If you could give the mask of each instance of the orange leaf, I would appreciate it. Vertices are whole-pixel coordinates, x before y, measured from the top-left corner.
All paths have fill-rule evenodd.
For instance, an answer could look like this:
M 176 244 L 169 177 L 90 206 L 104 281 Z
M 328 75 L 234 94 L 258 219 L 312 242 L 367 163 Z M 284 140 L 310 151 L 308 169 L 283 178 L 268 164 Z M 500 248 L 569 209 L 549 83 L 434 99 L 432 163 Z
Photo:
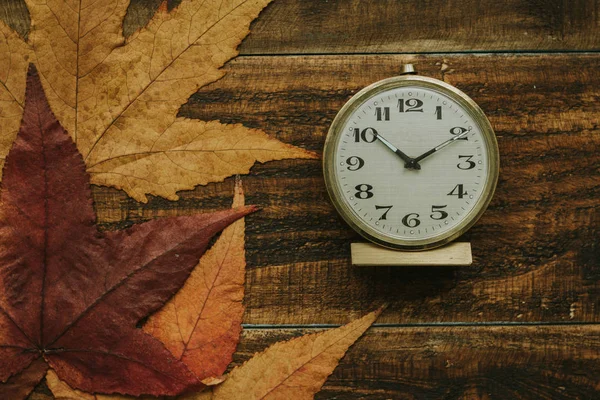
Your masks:
M 231 361 L 239 339 L 244 308 L 242 302 L 244 294 L 245 268 L 244 234 L 245 230 L 244 220 L 240 219 L 224 230 L 215 244 L 201 259 L 180 291 L 159 311 L 150 317 L 143 329 L 164 343 L 174 356 L 185 363 L 192 372 L 201 380 L 221 375 Z M 244 194 L 241 181 L 236 180 L 233 207 L 244 206 Z
M 383 309 L 379 309 L 359 319 L 339 328 L 307 335 L 284 342 L 276 343 L 261 353 L 257 354 L 241 366 L 234 369 L 224 383 L 214 388 L 212 399 L 217 400 L 226 400 L 289 399 L 300 400 L 313 398 L 314 394 L 318 392 L 328 377 L 333 371 L 350 346 L 366 331 L 377 318 Z
M 37 65 L 50 106 L 61 124 L 72 136 L 84 158 L 93 184 L 113 186 L 124 190 L 138 201 L 146 202 L 148 193 L 176 200 L 176 192 L 219 181 L 236 174 L 247 173 L 255 163 L 292 158 L 317 158 L 314 153 L 285 144 L 259 130 L 212 121 L 204 122 L 178 117 L 179 108 L 200 88 L 221 78 L 226 73 L 220 68 L 238 54 L 237 47 L 248 34 L 250 24 L 271 0 L 183 0 L 171 11 L 166 10 L 166 1 L 147 25 L 126 40 L 121 31 L 129 0 L 100 0 L 86 1 L 60 0 L 25 0 L 31 17 L 31 30 L 27 44 L 4 24 L 0 23 L 0 56 L 4 62 L 0 68 L 0 159 L 7 154 L 18 128 L 21 116 L 25 73 L 28 60 Z

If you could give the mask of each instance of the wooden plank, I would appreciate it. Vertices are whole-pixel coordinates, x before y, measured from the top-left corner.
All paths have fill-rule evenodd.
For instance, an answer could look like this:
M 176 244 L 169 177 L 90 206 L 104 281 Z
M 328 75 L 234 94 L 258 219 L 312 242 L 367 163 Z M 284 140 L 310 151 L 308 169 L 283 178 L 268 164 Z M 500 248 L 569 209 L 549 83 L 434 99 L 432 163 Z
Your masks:
M 411 252 L 394 250 L 381 247 L 371 243 L 359 242 L 361 243 L 351 243 L 351 264 L 355 266 L 371 266 L 375 267 L 388 266 L 468 266 L 472 264 L 471 244 L 467 242 L 454 242 L 438 248 L 426 251 Z
M 372 328 L 349 350 L 316 399 L 470 399 L 502 400 L 509 399 L 536 400 L 549 399 L 597 399 L 600 385 L 600 326 L 591 326 L 552 326 L 448 327 Z M 315 331 L 314 330 L 245 330 L 233 363 L 240 364 L 272 343 Z
M 496 195 L 484 217 L 460 240 L 471 241 L 475 265 L 470 268 L 380 268 L 369 270 L 350 267 L 350 242 L 361 240 L 335 213 L 324 186 L 320 161 L 296 160 L 256 165 L 244 180 L 248 202 L 262 206 L 262 211 L 247 218 L 247 252 L 248 266 L 245 323 L 279 324 L 344 323 L 363 314 L 365 309 L 386 301 L 391 304 L 379 321 L 389 323 L 414 323 L 438 321 L 600 321 L 600 209 L 600 127 L 600 77 L 597 73 L 599 55 L 511 56 L 476 56 L 242 57 L 228 65 L 228 76 L 198 92 L 182 110 L 181 115 L 208 120 L 217 119 L 261 129 L 280 140 L 321 152 L 328 126 L 339 109 L 358 89 L 372 82 L 395 74 L 403 62 L 412 61 L 423 74 L 443 79 L 459 87 L 475 99 L 488 114 L 499 138 L 502 170 Z M 158 216 L 183 214 L 230 206 L 233 181 L 229 180 L 183 193 L 179 203 L 154 198 L 147 204 L 139 204 L 113 189 L 96 188 L 94 192 L 99 218 L 109 230 Z
M 396 0 L 362 1 L 350 0 L 316 1 L 290 0 L 275 0 L 252 26 L 252 33 L 241 47 L 241 54 L 390 53 L 454 52 L 459 51 L 540 51 L 600 50 L 600 0 L 504 0 L 435 0 L 419 3 Z M 147 23 L 162 0 L 132 0 L 123 30 L 128 35 Z M 27 35 L 29 19 L 23 0 L 3 0 L 0 4 L 0 17 L 21 34 Z M 171 0 L 168 6 L 175 7 L 180 2 Z
M 600 49 L 600 0 L 503 0 L 436 0 L 418 3 L 398 0 L 361 1 L 357 0 L 312 1 L 294 0 L 276 0 L 253 26 L 251 35 L 242 47 L 242 54 L 272 54 L 385 53 L 408 53 L 466 51 L 596 50 Z
M 546 326 L 422 327 L 400 328 L 373 327 L 348 351 L 315 399 L 395 399 L 494 400 L 519 399 L 524 400 L 595 399 L 600 387 L 600 325 L 584 325 L 580 326 Z M 320 331 L 320 329 L 245 329 L 230 369 L 241 364 L 258 352 L 277 342 Z M 31 396 L 31 400 L 44 400 L 53 398 L 43 382 Z

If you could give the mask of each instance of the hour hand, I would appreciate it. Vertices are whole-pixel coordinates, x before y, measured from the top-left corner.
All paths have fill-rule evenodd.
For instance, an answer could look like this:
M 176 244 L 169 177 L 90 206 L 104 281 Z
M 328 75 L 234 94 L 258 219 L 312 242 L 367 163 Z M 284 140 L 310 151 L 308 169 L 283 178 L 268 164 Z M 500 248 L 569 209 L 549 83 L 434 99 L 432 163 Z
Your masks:
M 405 163 L 405 168 L 421 169 L 420 165 L 407 155 L 378 133 L 374 133 L 374 136 L 378 139 L 387 147 L 399 156 Z

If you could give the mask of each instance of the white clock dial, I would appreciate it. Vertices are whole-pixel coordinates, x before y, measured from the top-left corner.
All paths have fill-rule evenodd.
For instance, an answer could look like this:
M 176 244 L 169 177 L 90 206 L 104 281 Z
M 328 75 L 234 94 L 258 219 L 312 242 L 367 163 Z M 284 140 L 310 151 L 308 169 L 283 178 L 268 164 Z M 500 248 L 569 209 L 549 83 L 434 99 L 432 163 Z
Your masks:
M 465 226 L 466 221 L 474 219 L 490 198 L 489 187 L 495 185 L 495 176 L 491 171 L 497 169 L 497 160 L 489 155 L 496 140 L 489 141 L 488 124 L 483 127 L 481 121 L 464 102 L 433 86 L 406 84 L 379 91 L 361 99 L 345 115 L 338 127 L 329 152 L 330 184 L 335 186 L 336 201 L 344 210 L 345 218 L 359 226 L 360 230 L 387 242 L 401 243 L 405 246 L 419 245 L 441 241 Z

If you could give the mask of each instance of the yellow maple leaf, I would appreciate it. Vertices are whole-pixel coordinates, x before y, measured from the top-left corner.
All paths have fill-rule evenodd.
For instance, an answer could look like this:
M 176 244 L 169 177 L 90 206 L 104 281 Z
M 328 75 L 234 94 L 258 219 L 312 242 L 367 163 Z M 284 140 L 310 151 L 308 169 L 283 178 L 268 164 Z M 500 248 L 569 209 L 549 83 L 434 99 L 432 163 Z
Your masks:
M 27 44 L 5 25 L 0 23 L 0 33 L 5 39 L 0 45 L 0 54 L 5 62 L 0 75 L 0 105 L 6 124 L 0 132 L 0 158 L 7 153 L 19 123 L 27 60 L 36 62 L 51 107 L 61 123 L 73 137 L 88 166 L 92 183 L 120 188 L 139 201 L 147 201 L 146 193 L 177 200 L 176 191 L 222 180 L 237 173 L 247 174 L 254 163 L 291 158 L 315 158 L 315 154 L 283 143 L 258 130 L 235 125 L 198 121 L 177 117 L 178 110 L 198 89 L 221 78 L 225 73 L 219 68 L 238 54 L 237 47 L 248 34 L 250 24 L 271 0 L 185 0 L 169 13 L 163 6 L 147 25 L 125 40 L 122 33 L 122 21 L 129 4 L 128 0 L 25 0 L 31 16 L 31 30 Z
M 192 372 L 203 382 L 207 379 L 217 377 L 224 373 L 231 361 L 239 340 L 244 309 L 242 302 L 244 295 L 245 267 L 245 220 L 241 218 L 223 230 L 218 240 L 202 257 L 183 287 L 179 291 L 163 308 L 151 316 L 143 327 L 144 331 L 161 341 L 175 357 L 185 363 Z M 243 206 L 245 202 L 241 180 L 237 179 L 232 208 Z
M 208 391 L 199 394 L 194 400 L 241 400 L 286 399 L 305 400 L 312 399 L 326 381 L 348 349 L 375 321 L 383 309 L 379 309 L 366 315 L 361 318 L 341 327 L 313 334 L 306 335 L 284 342 L 276 343 L 261 353 L 256 354 L 247 362 L 233 370 L 222 384 L 215 386 L 212 392 Z

